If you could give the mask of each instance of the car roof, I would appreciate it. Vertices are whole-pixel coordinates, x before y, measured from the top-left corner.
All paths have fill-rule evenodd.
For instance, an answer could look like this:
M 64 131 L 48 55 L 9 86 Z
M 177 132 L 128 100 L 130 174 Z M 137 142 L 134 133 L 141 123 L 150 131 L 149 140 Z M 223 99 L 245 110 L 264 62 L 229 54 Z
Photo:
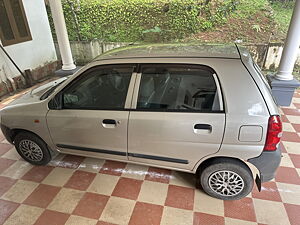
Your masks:
M 131 45 L 124 47 L 114 49 L 104 53 L 95 58 L 93 61 L 113 59 L 139 58 L 151 58 L 166 57 L 173 58 L 171 57 L 190 58 L 221 58 L 240 59 L 240 55 L 237 46 L 233 44 L 211 44 L 189 43 L 173 43 L 171 44 L 155 44 L 135 45 Z

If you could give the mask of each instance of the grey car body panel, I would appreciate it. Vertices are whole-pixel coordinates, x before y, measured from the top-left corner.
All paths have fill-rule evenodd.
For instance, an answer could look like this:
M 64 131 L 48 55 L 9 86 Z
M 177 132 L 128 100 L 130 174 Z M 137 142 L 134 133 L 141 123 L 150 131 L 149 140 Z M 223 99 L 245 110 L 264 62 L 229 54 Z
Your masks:
M 270 87 L 266 79 L 255 69 L 253 60 L 250 54 L 246 48 L 245 47 L 237 46 L 240 53 L 242 62 L 249 72 L 249 75 L 252 76 L 252 77 L 255 82 L 265 101 L 269 111 L 270 115 L 280 115 L 277 104 L 276 103 L 272 95 Z
M 128 47 L 111 51 L 99 57 L 78 71 L 61 85 L 46 99 L 41 101 L 39 97 L 43 91 L 39 91 L 30 96 L 26 96 L 1 111 L 1 123 L 11 129 L 24 129 L 38 134 L 51 148 L 65 153 L 124 161 L 129 159 L 123 155 L 110 155 L 86 150 L 85 146 L 80 146 L 80 141 L 76 144 L 77 150 L 67 148 L 57 147 L 58 144 L 74 145 L 70 143 L 59 143 L 59 134 L 64 129 L 76 129 L 69 124 L 74 123 L 76 119 L 66 118 L 70 123 L 54 121 L 57 116 L 63 117 L 84 115 L 90 120 L 89 124 L 93 124 L 97 116 L 99 123 L 105 113 L 111 116 L 112 112 L 76 112 L 68 112 L 64 110 L 49 110 L 48 102 L 67 85 L 87 70 L 96 66 L 114 64 L 138 64 L 149 63 L 184 64 L 203 65 L 211 67 L 217 75 L 222 92 L 225 114 L 217 114 L 215 121 L 219 130 L 215 140 L 215 147 L 209 151 L 199 153 L 198 151 L 186 152 L 187 157 L 182 153 L 176 156 L 176 151 L 169 158 L 192 162 L 190 163 L 181 163 L 152 160 L 152 156 L 164 156 L 158 153 L 138 151 L 130 151 L 130 130 L 129 134 L 129 146 L 127 150 L 126 139 L 127 135 L 126 131 L 133 125 L 125 126 L 131 113 L 129 108 L 133 107 L 135 99 L 134 83 L 139 81 L 139 75 L 134 73 L 128 94 L 134 97 L 126 96 L 131 102 L 126 102 L 126 110 L 117 112 L 116 117 L 122 117 L 121 125 L 124 125 L 121 132 L 117 134 L 117 138 L 125 135 L 121 142 L 122 146 L 101 144 L 98 140 L 91 143 L 85 142 L 90 149 L 98 149 L 125 152 L 132 154 L 146 155 L 147 160 L 139 160 L 135 157 L 135 163 L 147 165 L 153 165 L 188 172 L 195 173 L 199 165 L 207 159 L 218 156 L 235 158 L 246 161 L 253 158 L 259 157 L 262 153 L 265 142 L 269 116 L 280 114 L 265 84 L 251 63 L 249 56 L 242 50 L 238 51 L 235 45 L 223 46 L 217 45 L 200 47 L 196 48 L 195 45 L 169 46 L 164 47 L 160 45 L 148 46 L 140 47 Z M 239 140 L 241 126 L 256 126 L 262 129 L 260 139 L 256 134 L 248 139 Z M 78 123 L 82 128 L 78 135 L 88 131 L 83 123 Z M 210 144 L 208 140 L 201 146 L 200 151 Z M 205 119 L 205 114 L 199 113 L 199 120 Z M 115 140 L 108 135 L 106 141 Z M 187 115 L 191 115 L 195 118 L 198 114 L 192 113 Z M 35 119 L 39 119 L 40 123 L 33 123 Z M 163 112 L 153 117 L 157 119 Z M 95 126 L 93 132 L 99 132 Z M 65 126 L 60 131 L 58 126 Z M 131 112 L 137 116 L 138 112 Z M 257 163 L 257 168 L 262 164 Z

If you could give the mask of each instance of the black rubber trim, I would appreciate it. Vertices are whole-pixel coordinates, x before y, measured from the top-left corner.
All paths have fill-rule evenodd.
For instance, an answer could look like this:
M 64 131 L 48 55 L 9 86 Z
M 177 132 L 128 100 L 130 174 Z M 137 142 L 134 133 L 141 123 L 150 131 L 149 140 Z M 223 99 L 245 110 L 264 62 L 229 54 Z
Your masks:
M 83 151 L 93 152 L 107 154 L 123 156 L 127 156 L 126 152 L 122 152 L 109 150 L 98 149 L 82 147 L 78 146 L 75 146 L 60 144 L 55 145 L 59 148 L 65 148 Z M 187 164 L 190 163 L 186 160 L 173 158 L 157 156 L 140 154 L 134 153 L 128 153 L 128 156 L 139 158 L 143 158 L 147 159 L 163 161 L 177 163 L 183 164 Z
M 76 150 L 92 152 L 107 154 L 123 156 L 127 156 L 126 152 L 122 152 L 109 150 L 98 149 L 82 147 L 78 146 L 75 146 L 60 144 L 55 145 L 59 148 L 67 148 Z
M 190 163 L 186 160 L 173 158 L 157 156 L 149 155 L 134 153 L 128 153 L 128 156 L 140 158 L 144 158 L 147 159 L 163 161 L 177 163 L 183 164 L 187 164 Z
M 13 144 L 12 135 L 12 133 L 10 129 L 2 124 L 1 125 L 1 129 L 4 136 L 7 140 L 9 143 Z

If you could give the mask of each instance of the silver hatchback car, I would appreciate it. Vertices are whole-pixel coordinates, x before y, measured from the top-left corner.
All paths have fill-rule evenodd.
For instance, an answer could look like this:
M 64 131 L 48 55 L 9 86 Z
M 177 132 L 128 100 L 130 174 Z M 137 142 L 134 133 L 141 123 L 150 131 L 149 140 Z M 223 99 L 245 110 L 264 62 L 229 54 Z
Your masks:
M 247 195 L 252 189 L 254 180 L 260 189 L 261 183 L 273 179 L 281 158 L 279 144 L 282 131 L 282 126 L 277 106 L 272 97 L 269 86 L 259 68 L 253 61 L 249 53 L 245 48 L 234 45 L 164 44 L 131 46 L 113 50 L 100 56 L 71 76 L 62 78 L 32 90 L 1 110 L 1 128 L 8 141 L 14 144 L 19 154 L 30 163 L 37 165 L 45 165 L 59 152 L 70 154 L 128 162 L 171 169 L 195 174 L 199 183 L 205 192 L 214 197 L 227 200 L 239 199 Z

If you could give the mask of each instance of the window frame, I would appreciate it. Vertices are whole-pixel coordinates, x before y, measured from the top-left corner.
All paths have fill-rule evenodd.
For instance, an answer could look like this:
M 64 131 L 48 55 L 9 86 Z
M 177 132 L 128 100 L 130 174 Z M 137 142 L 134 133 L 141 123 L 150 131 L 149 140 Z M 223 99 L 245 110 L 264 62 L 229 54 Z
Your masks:
M 13 15 L 13 11 L 12 9 L 10 0 L 3 0 L 5 8 L 8 18 L 11 29 L 14 36 L 14 39 L 10 40 L 6 40 L 0 26 L 0 38 L 3 45 L 3 46 L 7 46 L 24 42 L 32 40 L 32 37 L 31 32 L 29 27 L 27 18 L 22 0 L 18 0 L 19 2 L 20 7 L 26 30 L 28 34 L 26 37 L 21 37 L 19 32 L 15 18 Z
M 152 112 L 172 112 L 193 113 L 225 113 L 225 107 L 222 89 L 218 76 L 214 69 L 213 70 L 210 66 L 199 64 L 189 64 L 183 63 L 185 64 L 175 63 L 143 63 L 138 65 L 140 66 L 139 67 L 135 84 L 131 109 L 131 111 Z M 143 67 L 163 67 L 161 66 L 171 67 L 176 68 L 174 67 L 187 68 L 191 68 L 208 70 L 211 74 L 215 82 L 217 90 L 216 89 L 216 94 L 218 94 L 220 109 L 221 110 L 210 111 L 212 110 L 202 110 L 180 109 L 138 109 L 137 106 L 138 99 L 140 86 L 141 85 L 142 71 Z
M 109 111 L 128 111 L 131 104 L 133 89 L 136 78 L 136 73 L 135 71 L 137 67 L 136 64 L 108 64 L 104 65 L 97 65 L 90 68 L 84 71 L 69 83 L 61 90 L 49 101 L 48 105 L 49 109 L 54 110 L 88 110 Z M 79 82 L 86 76 L 96 70 L 104 68 L 110 68 L 112 67 L 116 68 L 117 67 L 129 67 L 127 68 L 132 67 L 132 71 L 128 87 L 126 96 L 125 98 L 124 107 L 119 109 L 117 108 L 102 108 L 98 107 L 82 108 L 66 108 L 64 107 L 63 96 L 64 93 Z

